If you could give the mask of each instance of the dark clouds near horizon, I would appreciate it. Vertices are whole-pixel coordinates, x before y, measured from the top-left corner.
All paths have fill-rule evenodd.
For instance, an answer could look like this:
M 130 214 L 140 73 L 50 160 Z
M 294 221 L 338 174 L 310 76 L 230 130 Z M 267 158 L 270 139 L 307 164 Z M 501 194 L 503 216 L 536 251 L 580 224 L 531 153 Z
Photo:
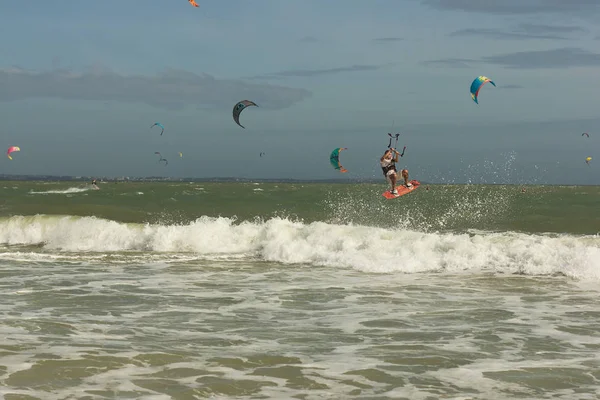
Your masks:
M 384 67 L 386 65 L 351 65 L 353 66 L 318 69 L 308 69 L 288 70 L 277 72 L 264 74 L 251 77 L 249 79 L 265 79 L 274 78 L 297 77 L 311 77 L 323 75 L 330 75 L 339 73 L 373 71 L 378 70 Z
M 542 69 L 559 68 L 582 67 L 600 67 L 600 54 L 591 52 L 580 48 L 569 47 L 565 47 L 551 50 L 529 51 L 517 52 L 491 56 L 486 56 L 479 59 L 471 59 L 453 58 L 423 61 L 425 65 L 452 67 L 467 68 L 476 63 L 484 63 L 500 65 L 507 68 L 520 69 Z
M 505 85 L 501 85 L 497 87 L 500 89 L 520 89 L 524 88 L 524 86 L 516 84 L 509 84 Z
M 576 26 L 548 25 L 530 24 L 521 24 L 511 30 L 506 30 L 487 28 L 468 28 L 449 33 L 447 37 L 453 37 L 476 36 L 490 38 L 490 39 L 507 40 L 538 39 L 547 40 L 574 40 L 575 38 L 566 35 L 577 33 L 585 33 L 588 31 L 582 27 Z
M 80 73 L 57 69 L 46 72 L 36 72 L 17 68 L 0 70 L 0 102 L 4 102 L 34 98 L 54 98 L 69 100 L 115 101 L 133 103 L 144 103 L 151 106 L 167 109 L 181 109 L 187 105 L 202 105 L 220 107 L 230 106 L 243 99 L 250 98 L 265 108 L 274 109 L 288 108 L 312 95 L 308 90 L 268 84 L 248 83 L 239 80 L 219 79 L 207 74 L 197 74 L 183 70 L 169 69 L 155 76 L 133 75 L 126 76 L 104 69 L 92 69 Z
M 421 0 L 421 3 L 435 8 L 449 10 L 484 13 L 497 14 L 525 14 L 548 13 L 565 13 L 586 15 L 593 12 L 600 12 L 600 1 L 596 0 Z
M 373 42 L 380 44 L 389 43 L 393 43 L 401 41 L 405 40 L 404 39 L 400 37 L 382 37 L 380 38 L 375 38 L 374 37 Z

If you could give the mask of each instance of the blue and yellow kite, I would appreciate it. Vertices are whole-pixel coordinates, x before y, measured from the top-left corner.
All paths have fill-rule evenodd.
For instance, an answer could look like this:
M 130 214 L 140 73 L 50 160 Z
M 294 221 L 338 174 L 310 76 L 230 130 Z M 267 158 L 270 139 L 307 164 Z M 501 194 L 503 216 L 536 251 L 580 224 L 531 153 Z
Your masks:
M 478 104 L 478 95 L 480 90 L 483 86 L 485 83 L 489 82 L 495 87 L 496 87 L 495 83 L 490 79 L 488 77 L 482 76 L 478 76 L 472 83 L 470 89 L 471 96 L 474 102 Z

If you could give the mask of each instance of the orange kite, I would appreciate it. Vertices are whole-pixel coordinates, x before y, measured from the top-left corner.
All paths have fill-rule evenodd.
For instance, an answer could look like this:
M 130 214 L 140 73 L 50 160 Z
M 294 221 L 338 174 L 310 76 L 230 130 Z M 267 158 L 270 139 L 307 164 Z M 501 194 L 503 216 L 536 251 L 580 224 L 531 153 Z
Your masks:
M 188 1 L 191 5 L 195 7 L 199 7 L 199 5 L 194 1 L 196 0 L 188 0 Z

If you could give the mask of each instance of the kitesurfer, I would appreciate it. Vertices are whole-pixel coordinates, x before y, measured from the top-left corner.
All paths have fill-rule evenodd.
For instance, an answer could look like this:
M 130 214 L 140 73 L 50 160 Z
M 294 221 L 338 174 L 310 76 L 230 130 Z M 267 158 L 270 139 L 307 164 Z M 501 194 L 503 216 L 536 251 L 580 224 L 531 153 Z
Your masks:
M 99 189 L 97 185 L 97 182 L 95 178 L 93 178 L 92 181 L 92 185 L 94 189 Z
M 384 175 L 386 179 L 391 185 L 390 192 L 394 195 L 398 193 L 396 189 L 397 176 L 397 172 L 395 164 L 398 160 L 400 154 L 395 148 L 391 148 L 386 150 L 380 160 L 380 164 Z M 408 188 L 412 187 L 412 185 L 408 180 L 409 175 L 407 169 L 403 169 L 401 172 L 402 177 L 404 180 L 404 185 Z

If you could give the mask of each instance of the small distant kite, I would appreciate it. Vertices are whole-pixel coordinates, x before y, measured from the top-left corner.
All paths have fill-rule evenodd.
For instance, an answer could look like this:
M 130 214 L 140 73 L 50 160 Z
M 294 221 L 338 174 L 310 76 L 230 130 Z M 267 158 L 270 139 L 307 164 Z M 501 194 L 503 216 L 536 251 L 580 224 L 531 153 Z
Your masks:
M 330 162 L 333 167 L 343 173 L 349 172 L 340 164 L 339 157 L 339 153 L 344 150 L 347 150 L 347 148 L 335 148 L 330 155 Z
M 246 108 L 250 106 L 254 106 L 259 107 L 253 102 L 248 100 L 244 100 L 239 102 L 234 106 L 233 111 L 233 118 L 236 123 L 237 124 L 241 127 L 245 129 L 245 127 L 240 124 L 239 119 L 241 112 Z
M 261 157 L 266 154 L 264 152 L 260 152 L 259 155 Z
M 194 7 L 199 7 L 199 5 L 194 1 L 196 0 L 188 0 L 189 3 Z
M 495 87 L 496 87 L 495 83 L 489 78 L 484 76 L 478 76 L 472 83 L 470 89 L 471 96 L 474 102 L 478 104 L 478 96 L 479 92 L 483 85 L 484 85 L 488 82 L 489 82 Z
M 587 136 L 589 138 L 590 137 L 589 134 L 584 132 L 584 134 L 583 132 L 581 136 L 584 137 L 582 136 Z
M 183 153 L 181 152 L 177 153 L 179 154 L 180 158 L 183 158 Z
M 168 160 L 164 158 L 163 158 L 160 152 L 156 152 L 153 154 L 159 155 L 160 158 L 158 162 L 159 162 L 159 163 L 164 161 L 165 162 L 165 166 L 168 165 Z
M 590 161 L 592 160 L 592 157 L 587 157 L 585 161 L 586 163 L 586 164 L 590 165 Z
M 165 128 L 164 127 L 161 123 L 155 122 L 157 123 L 155 123 L 150 127 L 153 128 L 155 126 L 157 126 L 161 128 L 162 129 L 161 131 L 161 135 L 160 133 L 161 137 L 163 133 Z
M 20 151 L 20 147 L 16 146 L 12 146 L 8 148 L 7 153 L 6 153 L 9 159 L 12 160 L 11 153 L 15 152 L 19 152 Z

